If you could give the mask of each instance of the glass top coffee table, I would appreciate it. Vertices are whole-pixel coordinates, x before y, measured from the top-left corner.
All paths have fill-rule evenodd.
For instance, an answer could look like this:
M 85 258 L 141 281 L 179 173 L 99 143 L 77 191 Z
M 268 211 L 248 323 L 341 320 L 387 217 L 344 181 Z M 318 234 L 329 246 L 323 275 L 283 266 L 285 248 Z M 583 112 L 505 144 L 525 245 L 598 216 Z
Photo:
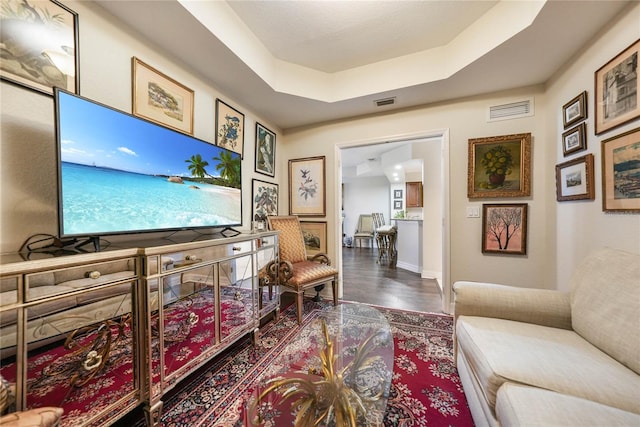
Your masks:
M 318 313 L 316 317 L 303 327 L 285 350 L 275 357 L 271 365 L 263 375 L 247 405 L 246 423 L 255 426 L 315 425 L 328 426 L 375 426 L 382 425 L 392 378 L 394 357 L 393 338 L 388 321 L 377 309 L 366 305 L 348 303 Z

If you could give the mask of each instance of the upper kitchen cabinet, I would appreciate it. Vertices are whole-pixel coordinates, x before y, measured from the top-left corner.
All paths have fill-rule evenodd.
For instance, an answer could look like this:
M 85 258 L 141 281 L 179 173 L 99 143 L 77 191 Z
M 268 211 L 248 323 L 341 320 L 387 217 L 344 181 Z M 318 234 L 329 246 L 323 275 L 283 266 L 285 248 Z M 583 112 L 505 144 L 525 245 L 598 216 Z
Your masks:
M 406 208 L 423 207 L 423 189 L 422 182 L 406 182 Z

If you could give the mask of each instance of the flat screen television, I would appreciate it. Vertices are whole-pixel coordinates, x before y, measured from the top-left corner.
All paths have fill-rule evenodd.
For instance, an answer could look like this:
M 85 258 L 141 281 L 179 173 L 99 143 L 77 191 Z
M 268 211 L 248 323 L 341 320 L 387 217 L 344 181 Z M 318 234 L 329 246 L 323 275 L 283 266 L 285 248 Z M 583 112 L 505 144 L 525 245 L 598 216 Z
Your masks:
M 132 233 L 220 228 L 227 229 L 242 224 L 241 156 L 237 153 L 57 88 L 54 93 L 58 178 L 58 225 L 60 238 L 86 237 L 92 240 L 100 236 Z

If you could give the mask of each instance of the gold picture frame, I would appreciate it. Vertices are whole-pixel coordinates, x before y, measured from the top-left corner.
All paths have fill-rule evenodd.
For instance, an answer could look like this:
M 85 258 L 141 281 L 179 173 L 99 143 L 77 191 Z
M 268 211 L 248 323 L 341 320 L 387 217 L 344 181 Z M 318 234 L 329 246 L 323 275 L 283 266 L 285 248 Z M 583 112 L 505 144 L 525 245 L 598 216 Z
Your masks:
M 12 21 L 12 25 L 5 24 L 2 32 L 3 44 L 3 53 L 0 59 L 0 78 L 7 81 L 53 97 L 53 88 L 57 87 L 78 94 L 80 82 L 79 74 L 78 35 L 78 14 L 56 0 L 31 0 L 27 3 L 19 0 L 2 0 L 3 20 Z M 31 46 L 28 50 L 23 46 Z
M 134 56 L 132 60 L 132 87 L 133 115 L 140 117 L 169 128 L 188 134 L 193 136 L 194 114 L 194 91 L 154 68 Z
M 326 212 L 326 197 L 325 190 L 326 186 L 325 167 L 325 156 L 294 159 L 289 160 L 289 214 L 301 216 L 325 216 Z
M 556 189 L 557 201 L 586 200 L 595 200 L 594 171 L 594 157 L 592 153 L 587 155 L 556 165 Z
M 468 139 L 468 198 L 494 198 L 525 197 L 530 195 L 531 133 L 516 134 L 481 138 Z
M 300 224 L 302 231 L 306 249 L 308 255 L 312 256 L 321 253 L 327 253 L 327 222 L 301 221 Z
M 640 213 L 640 128 L 636 128 L 601 142 L 603 201 L 603 212 L 619 212 Z
M 640 79 L 638 79 L 638 56 L 640 56 L 640 38 L 595 72 L 595 133 L 598 135 L 640 117 L 640 104 L 638 96 L 640 95 Z
M 526 255 L 527 247 L 527 222 L 528 204 L 523 203 L 517 204 L 483 204 L 482 235 L 482 253 Z

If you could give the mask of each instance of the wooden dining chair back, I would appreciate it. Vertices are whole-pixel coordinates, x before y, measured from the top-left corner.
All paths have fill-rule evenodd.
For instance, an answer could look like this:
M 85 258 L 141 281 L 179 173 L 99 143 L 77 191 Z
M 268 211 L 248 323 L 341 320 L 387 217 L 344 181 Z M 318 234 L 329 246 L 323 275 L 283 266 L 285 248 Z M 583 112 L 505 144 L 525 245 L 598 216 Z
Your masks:
M 357 227 L 353 237 L 354 239 L 354 246 L 357 246 L 357 242 L 360 242 L 360 248 L 362 245 L 362 240 L 369 241 L 371 247 L 373 247 L 372 243 L 374 238 L 374 227 L 373 216 L 370 214 L 361 214 L 359 217 Z

